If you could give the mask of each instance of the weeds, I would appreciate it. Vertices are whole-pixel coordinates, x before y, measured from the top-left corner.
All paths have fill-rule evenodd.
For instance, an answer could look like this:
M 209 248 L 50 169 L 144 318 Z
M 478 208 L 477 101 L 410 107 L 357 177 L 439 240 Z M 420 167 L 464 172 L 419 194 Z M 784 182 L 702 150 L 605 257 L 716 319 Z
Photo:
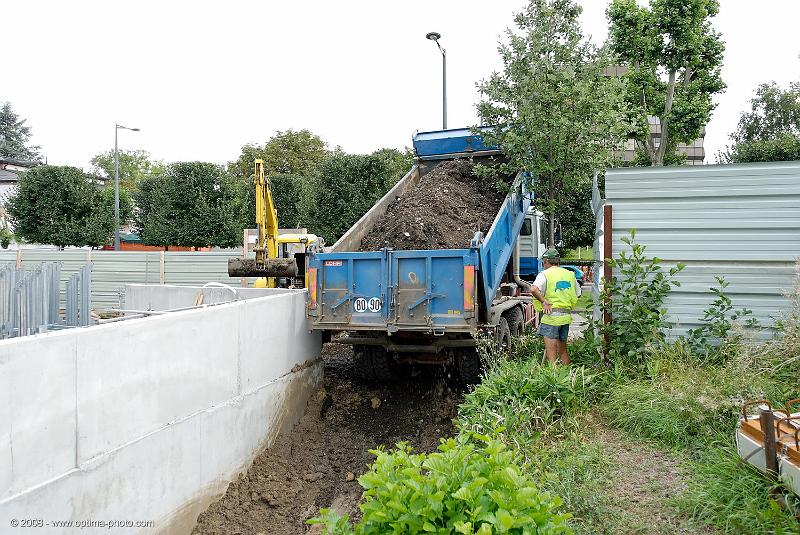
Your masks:
M 705 443 L 723 437 L 730 439 L 733 435 L 739 410 L 745 400 L 766 398 L 779 403 L 787 398 L 786 386 L 765 378 L 748 375 L 730 367 L 708 367 L 666 358 L 662 359 L 653 358 L 650 362 L 658 363 L 660 370 L 649 379 L 638 379 L 618 384 L 610 391 L 604 410 L 607 419 L 614 425 L 634 435 L 654 440 L 669 448 L 681 448 Z
M 535 360 L 507 360 L 489 370 L 480 384 L 466 396 L 459 410 L 458 426 L 462 429 L 489 436 L 494 436 L 523 450 L 528 443 L 539 439 L 544 433 L 562 433 L 568 425 L 567 420 L 575 415 L 580 408 L 586 406 L 593 393 L 593 384 L 596 374 L 587 371 L 582 367 L 568 367 L 549 364 L 541 364 Z
M 795 534 L 800 533 L 800 526 L 790 513 L 770 497 L 773 490 L 778 490 L 762 474 L 740 460 L 736 452 L 728 442 L 712 443 L 690 465 L 691 475 L 686 492 L 675 499 L 675 505 L 682 511 L 693 518 L 721 529 L 726 533 L 754 533 Z M 784 492 L 782 498 L 797 505 L 797 499 Z
M 716 363 L 725 362 L 727 356 L 735 353 L 742 338 L 741 332 L 734 329 L 738 322 L 751 329 L 758 327 L 758 322 L 752 315 L 752 311 L 744 308 L 735 311 L 732 302 L 724 290 L 730 285 L 721 275 L 715 277 L 719 287 L 708 288 L 716 297 L 704 314 L 701 326 L 688 331 L 688 342 L 696 355 L 709 363 Z

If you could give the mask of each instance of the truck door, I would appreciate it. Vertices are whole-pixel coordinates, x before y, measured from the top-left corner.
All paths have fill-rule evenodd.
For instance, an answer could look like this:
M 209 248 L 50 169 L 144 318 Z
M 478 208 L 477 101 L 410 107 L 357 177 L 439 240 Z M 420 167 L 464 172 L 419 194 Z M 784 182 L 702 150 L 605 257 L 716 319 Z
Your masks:
M 475 319 L 475 267 L 477 263 L 477 255 L 472 249 L 458 250 L 412 251 L 392 251 L 393 304 L 390 320 L 394 330 L 433 330 L 433 333 L 456 330 L 469 330 Z
M 518 237 L 520 260 L 520 274 L 523 276 L 535 276 L 538 271 L 538 227 L 535 214 L 529 213 L 526 217 L 520 232 L 519 239 Z
M 317 324 L 346 324 L 352 327 L 385 325 L 387 314 L 386 300 L 387 263 L 388 253 L 380 252 L 322 254 L 321 270 L 315 276 L 320 277 L 319 310 L 317 314 Z

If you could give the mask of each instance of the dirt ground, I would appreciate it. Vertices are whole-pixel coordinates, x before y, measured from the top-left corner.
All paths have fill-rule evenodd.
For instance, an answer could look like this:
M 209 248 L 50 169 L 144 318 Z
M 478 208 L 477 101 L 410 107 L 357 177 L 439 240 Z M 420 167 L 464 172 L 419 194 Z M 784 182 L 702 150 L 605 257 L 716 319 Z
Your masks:
M 249 470 L 230 485 L 225 495 L 200 515 L 193 533 L 200 535 L 264 534 L 273 535 L 303 534 L 309 531 L 305 521 L 318 513 L 320 508 L 331 507 L 354 518 L 359 518 L 358 504 L 362 490 L 355 479 L 363 472 L 374 457 L 367 451 L 379 445 L 391 446 L 400 441 L 407 441 L 418 451 L 434 451 L 440 438 L 453 435 L 452 419 L 456 416 L 461 394 L 450 390 L 444 377 L 431 377 L 429 373 L 409 370 L 407 376 L 389 386 L 362 385 L 353 378 L 352 352 L 349 346 L 326 344 L 323 354 L 325 369 L 324 385 L 310 400 L 305 414 L 290 433 L 280 436 L 273 445 L 258 456 Z
M 466 160 L 445 161 L 422 177 L 416 186 L 389 205 L 384 216 L 377 221 L 371 231 L 361 241 L 361 251 L 377 250 L 387 246 L 398 250 L 464 248 L 468 246 L 476 231 L 488 232 L 506 193 L 496 186 L 496 179 L 475 177 L 472 164 Z
M 593 426 L 598 440 L 612 463 L 612 472 L 607 491 L 612 497 L 614 532 L 630 534 L 688 535 L 717 533 L 710 528 L 698 526 L 675 511 L 669 504 L 670 500 L 685 490 L 687 475 L 679 457 L 654 447 L 645 442 L 632 440 L 619 431 L 598 423 Z

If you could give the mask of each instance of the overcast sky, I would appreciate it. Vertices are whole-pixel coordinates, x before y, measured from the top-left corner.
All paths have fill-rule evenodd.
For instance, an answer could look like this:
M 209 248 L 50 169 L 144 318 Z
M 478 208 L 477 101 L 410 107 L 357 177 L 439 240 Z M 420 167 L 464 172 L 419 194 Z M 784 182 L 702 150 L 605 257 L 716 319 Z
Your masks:
M 448 54 L 448 120 L 450 128 L 475 124 L 476 83 L 499 67 L 496 41 L 525 1 L 452 0 L 387 2 L 365 0 L 284 2 L 270 1 L 81 1 L 0 0 L 4 60 L 0 78 L 0 101 L 8 100 L 33 130 L 33 140 L 52 163 L 86 167 L 93 154 L 113 148 L 114 122 L 141 128 L 141 132 L 120 132 L 121 149 L 144 149 L 164 161 L 200 160 L 224 163 L 236 158 L 243 143 L 264 141 L 277 130 L 308 128 L 330 144 L 355 153 L 409 145 L 413 131 L 441 127 L 441 57 L 433 42 L 424 39 L 427 31 L 439 31 Z M 714 23 L 726 42 L 724 78 L 728 85 L 708 126 L 706 163 L 713 163 L 758 83 L 775 80 L 784 85 L 800 78 L 800 0 L 721 0 L 722 11 Z M 599 42 L 606 38 L 605 0 L 582 0 L 584 31 Z

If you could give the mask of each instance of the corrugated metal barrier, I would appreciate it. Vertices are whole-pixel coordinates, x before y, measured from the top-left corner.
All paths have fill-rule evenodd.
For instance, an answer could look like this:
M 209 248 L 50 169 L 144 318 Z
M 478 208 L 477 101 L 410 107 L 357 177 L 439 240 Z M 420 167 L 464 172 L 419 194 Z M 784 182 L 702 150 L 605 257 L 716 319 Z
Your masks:
M 646 256 L 660 258 L 667 267 L 683 262 L 687 267 L 677 276 L 682 285 L 672 291 L 666 303 L 674 328 L 672 334 L 679 335 L 698 325 L 704 311 L 714 298 L 708 287 L 716 286 L 715 275 L 722 275 L 730 284 L 726 291 L 736 308 L 748 307 L 763 326 L 770 327 L 788 307 L 785 292 L 791 287 L 800 251 L 800 161 L 753 164 L 610 169 L 606 174 L 606 205 L 611 205 L 613 257 L 629 247 L 620 241 L 635 227 L 637 242 L 647 246 Z M 601 234 L 602 224 L 602 207 L 593 202 L 598 218 L 598 231 L 595 249 L 596 258 L 602 258 Z
M 45 262 L 60 262 L 62 291 L 71 275 L 78 272 L 87 263 L 91 263 L 91 308 L 110 308 L 120 306 L 120 296 L 126 284 L 139 283 L 189 285 L 201 285 L 207 282 L 220 282 L 236 287 L 240 287 L 243 279 L 227 277 L 227 258 L 242 255 L 236 250 L 201 252 L 176 252 L 104 251 L 81 249 L 62 250 L 36 248 L 38 249 L 0 250 L 0 263 L 15 263 L 18 267 Z

